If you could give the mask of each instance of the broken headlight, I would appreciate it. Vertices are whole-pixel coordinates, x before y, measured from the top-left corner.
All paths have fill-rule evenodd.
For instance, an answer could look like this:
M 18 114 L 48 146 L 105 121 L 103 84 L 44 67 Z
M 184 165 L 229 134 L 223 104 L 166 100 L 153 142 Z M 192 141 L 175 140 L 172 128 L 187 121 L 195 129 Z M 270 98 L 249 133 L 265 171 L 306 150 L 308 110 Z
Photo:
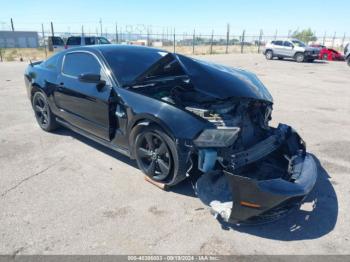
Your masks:
M 199 147 L 227 147 L 233 144 L 237 138 L 240 128 L 238 127 L 224 127 L 226 128 L 210 129 L 206 129 L 193 141 L 196 146 Z

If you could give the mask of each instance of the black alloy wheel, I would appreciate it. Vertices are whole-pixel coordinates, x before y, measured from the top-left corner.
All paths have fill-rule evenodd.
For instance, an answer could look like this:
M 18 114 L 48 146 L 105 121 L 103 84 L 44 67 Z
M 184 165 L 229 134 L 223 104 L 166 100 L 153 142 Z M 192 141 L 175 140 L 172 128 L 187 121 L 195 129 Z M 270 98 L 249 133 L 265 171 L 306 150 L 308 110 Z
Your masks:
M 33 101 L 32 103 L 36 119 L 39 125 L 43 130 L 48 131 L 52 131 L 57 128 L 57 125 L 53 115 L 52 114 L 46 98 L 45 95 L 40 92 L 36 92 L 33 97 Z
M 138 136 L 136 140 L 136 153 L 135 151 L 137 161 L 140 168 L 144 173 L 152 179 L 158 182 L 163 182 L 167 180 L 172 173 L 173 165 L 173 161 L 172 157 L 171 152 L 165 140 L 160 133 L 152 131 L 145 131 Z

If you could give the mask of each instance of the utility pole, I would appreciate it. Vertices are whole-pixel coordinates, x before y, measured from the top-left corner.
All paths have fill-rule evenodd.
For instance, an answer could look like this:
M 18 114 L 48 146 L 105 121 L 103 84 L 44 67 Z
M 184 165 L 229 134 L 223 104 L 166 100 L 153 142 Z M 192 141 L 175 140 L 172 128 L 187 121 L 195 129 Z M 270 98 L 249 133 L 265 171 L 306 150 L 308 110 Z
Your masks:
M 54 31 L 53 22 L 51 22 L 51 32 L 53 38 L 54 36 Z
M 101 17 L 99 21 L 100 25 L 100 35 L 102 38 L 103 33 L 102 28 L 102 21 Z
M 147 46 L 150 46 L 150 29 L 148 25 L 147 28 Z
M 13 19 L 11 17 L 11 25 L 12 31 L 16 31 L 14 29 Z
M 44 48 L 45 54 L 45 58 L 47 58 L 47 52 L 46 48 L 45 35 L 44 30 L 44 26 L 42 23 L 42 35 Z
M 115 34 L 116 39 L 116 43 L 117 45 L 119 41 L 118 36 L 118 26 L 116 22 L 115 32 L 116 36 Z
M 231 25 L 227 24 L 227 33 L 226 38 L 227 36 L 226 43 L 226 50 L 225 52 L 227 55 L 228 51 L 229 40 L 230 34 L 230 26 Z
M 342 39 L 342 42 L 341 47 L 344 48 L 344 44 L 346 36 L 345 32 Z
M 195 51 L 195 30 L 194 28 L 193 35 L 192 48 L 192 52 L 194 55 Z
M 212 30 L 211 40 L 210 47 L 210 54 L 214 53 L 213 52 L 213 42 L 214 34 L 214 30 Z
M 245 31 L 244 29 L 242 34 L 241 41 L 241 53 L 243 53 L 245 38 Z
M 263 30 L 261 29 L 260 31 L 258 43 L 258 53 L 260 53 L 260 48 L 262 40 Z
M 82 24 L 81 29 L 82 35 L 84 38 L 84 26 Z
M 174 27 L 173 41 L 173 51 L 175 54 L 176 44 L 176 38 L 175 29 Z
M 332 48 L 334 48 L 334 44 L 336 36 L 336 32 L 335 31 L 332 39 Z

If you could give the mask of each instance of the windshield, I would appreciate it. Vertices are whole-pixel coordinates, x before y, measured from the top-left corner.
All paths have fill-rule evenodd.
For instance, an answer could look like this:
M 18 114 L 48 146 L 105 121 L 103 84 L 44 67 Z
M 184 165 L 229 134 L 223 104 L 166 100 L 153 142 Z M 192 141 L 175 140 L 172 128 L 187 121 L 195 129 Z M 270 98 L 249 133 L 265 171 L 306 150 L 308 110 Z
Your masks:
M 102 37 L 97 37 L 99 44 L 111 44 L 106 38 Z
M 130 84 L 134 80 L 141 74 L 163 57 L 168 53 L 155 49 L 139 47 L 141 48 L 131 48 L 127 46 L 120 46 L 116 49 L 107 49 L 102 51 L 102 52 L 119 83 L 123 86 Z
M 302 42 L 298 40 L 292 40 L 292 43 L 297 46 L 300 47 L 305 47 L 306 45 Z

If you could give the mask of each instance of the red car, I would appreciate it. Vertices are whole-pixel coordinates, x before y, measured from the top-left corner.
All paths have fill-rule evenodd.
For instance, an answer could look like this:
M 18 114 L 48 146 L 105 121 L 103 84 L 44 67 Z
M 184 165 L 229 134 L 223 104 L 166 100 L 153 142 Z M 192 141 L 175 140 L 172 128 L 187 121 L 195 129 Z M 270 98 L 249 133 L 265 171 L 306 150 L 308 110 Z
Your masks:
M 339 52 L 334 49 L 330 48 L 326 48 L 328 47 L 322 45 L 314 44 L 315 45 L 310 45 L 311 47 L 320 48 L 319 59 L 323 60 L 334 61 L 344 61 L 344 56 Z

